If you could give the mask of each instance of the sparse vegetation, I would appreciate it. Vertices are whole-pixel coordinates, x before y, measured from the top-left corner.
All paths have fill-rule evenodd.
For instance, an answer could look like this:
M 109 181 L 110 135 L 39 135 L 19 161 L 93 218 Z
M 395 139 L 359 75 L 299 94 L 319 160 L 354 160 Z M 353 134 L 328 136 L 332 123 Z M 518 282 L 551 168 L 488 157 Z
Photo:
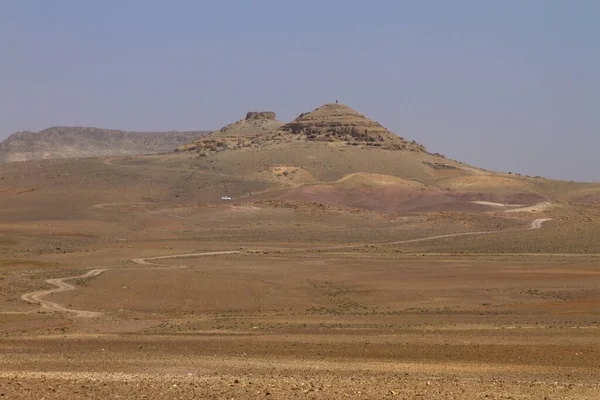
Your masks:
M 314 142 L 282 131 L 267 132 L 254 114 L 250 120 L 190 145 L 196 151 L 138 157 L 40 161 L 2 165 L 0 224 L 0 329 L 6 369 L 0 391 L 14 396 L 43 393 L 43 397 L 69 398 L 92 387 L 108 399 L 118 393 L 136 397 L 149 387 L 159 388 L 166 398 L 192 398 L 182 388 L 217 387 L 228 397 L 299 397 L 341 398 L 341 388 L 356 388 L 354 397 L 376 398 L 399 397 L 398 384 L 434 388 L 447 382 L 438 397 L 465 398 L 461 389 L 482 385 L 489 394 L 512 395 L 508 387 L 537 388 L 540 376 L 559 380 L 562 372 L 577 371 L 578 386 L 546 385 L 559 394 L 581 399 L 586 382 L 597 382 L 597 301 L 600 186 L 492 173 L 427 153 L 413 143 L 400 139 L 392 145 L 405 152 L 388 149 L 385 135 L 366 129 L 332 124 L 323 135 L 318 129 L 307 129 Z M 539 218 L 553 218 L 540 229 L 524 231 Z M 260 129 L 256 135 L 242 135 L 240 125 Z M 76 317 L 80 312 L 105 313 L 91 318 Z M 30 379 L 30 369 L 51 371 Z M 54 371 L 60 371 L 60 386 L 55 384 Z M 48 308 L 40 308 L 35 301 L 47 301 Z M 80 276 L 106 268 L 102 274 Z M 463 233 L 474 235 L 442 237 Z

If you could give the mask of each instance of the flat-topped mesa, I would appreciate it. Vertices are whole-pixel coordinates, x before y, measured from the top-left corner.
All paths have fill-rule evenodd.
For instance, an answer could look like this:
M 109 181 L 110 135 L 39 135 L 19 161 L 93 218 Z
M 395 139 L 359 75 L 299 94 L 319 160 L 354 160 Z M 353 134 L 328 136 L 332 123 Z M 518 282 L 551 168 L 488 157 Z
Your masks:
M 271 111 L 253 112 L 251 111 L 246 114 L 246 120 L 276 120 L 276 113 Z
M 392 149 L 418 151 L 427 151 L 424 147 L 414 142 L 410 142 L 396 135 L 377 122 L 368 118 L 345 105 L 337 103 L 330 103 L 322 106 L 308 113 L 303 113 L 295 120 L 281 127 L 280 131 L 311 141 L 344 142 L 348 145 L 365 145 Z
M 27 161 L 31 160 L 88 157 L 138 155 L 144 154 L 163 153 L 209 133 L 205 131 L 179 132 L 135 132 L 87 127 L 55 126 L 38 132 L 24 131 L 13 134 L 0 143 L 0 163 L 4 162 Z

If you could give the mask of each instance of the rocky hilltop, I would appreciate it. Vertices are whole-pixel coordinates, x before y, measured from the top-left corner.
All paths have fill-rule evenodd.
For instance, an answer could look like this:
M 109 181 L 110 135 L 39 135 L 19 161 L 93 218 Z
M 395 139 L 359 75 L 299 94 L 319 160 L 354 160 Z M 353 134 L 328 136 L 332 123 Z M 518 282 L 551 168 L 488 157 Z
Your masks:
M 199 138 L 186 145 L 179 147 L 178 151 L 214 151 L 247 147 L 251 147 L 258 144 L 263 141 L 268 135 L 268 133 L 275 131 L 284 125 L 284 122 L 277 120 L 275 112 L 267 111 L 259 112 L 247 112 L 245 119 L 237 121 L 224 127 L 217 131 L 211 133 L 205 137 Z
M 294 135 L 299 135 L 302 139 L 335 142 L 345 142 L 350 145 L 357 145 L 361 144 L 401 150 L 425 151 L 424 147 L 394 134 L 377 122 L 368 118 L 345 105 L 337 103 L 330 103 L 322 106 L 311 112 L 302 114 L 296 119 L 282 127 L 280 131 Z
M 210 134 L 209 137 L 226 136 L 244 137 L 249 138 L 256 137 L 275 130 L 284 125 L 282 121 L 277 120 L 275 112 L 268 111 L 254 112 L 252 111 L 247 113 L 245 119 L 237 121 L 222 128 L 221 129 Z
M 272 112 L 268 111 L 270 112 L 248 112 L 245 119 L 246 121 L 257 120 L 266 120 L 264 121 L 272 120 L 276 120 L 276 112 Z
M 425 147 L 396 135 L 377 122 L 368 118 L 345 105 L 337 103 L 331 103 L 322 106 L 310 112 L 302 114 L 292 122 L 286 124 L 277 120 L 274 112 L 249 112 L 244 120 L 238 121 L 178 149 L 182 151 L 217 152 L 227 150 L 246 148 L 258 148 L 288 142 L 314 141 L 325 142 L 335 142 L 343 146 L 366 146 L 397 150 L 417 151 L 426 152 Z
M 89 157 L 102 156 L 133 155 L 168 152 L 203 135 L 208 133 L 204 131 L 180 132 L 133 132 L 84 127 L 62 127 L 54 127 L 38 132 L 24 131 L 18 132 L 10 136 L 0 144 L 0 162 L 26 161 L 40 159 Z

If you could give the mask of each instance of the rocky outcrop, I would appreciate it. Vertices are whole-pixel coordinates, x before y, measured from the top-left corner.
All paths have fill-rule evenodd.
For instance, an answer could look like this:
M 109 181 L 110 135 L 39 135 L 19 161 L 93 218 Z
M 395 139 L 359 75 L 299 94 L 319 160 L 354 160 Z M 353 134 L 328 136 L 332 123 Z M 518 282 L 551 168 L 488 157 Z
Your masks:
M 62 126 L 50 128 L 39 132 L 22 131 L 10 136 L 0 144 L 0 162 L 26 161 L 40 159 L 92 157 L 99 156 L 134 155 L 170 152 L 180 146 L 208 133 L 204 131 L 182 132 L 132 132 L 84 127 L 66 127 Z
M 439 162 L 429 161 L 423 161 L 423 165 L 424 164 L 434 169 L 439 170 L 443 170 L 458 169 L 458 167 L 448 164 Z
M 264 111 L 266 112 L 248 112 L 245 119 L 248 120 L 276 120 L 276 113 L 274 112 L 268 112 Z
M 276 120 L 276 112 L 265 111 L 261 112 L 247 112 L 245 119 L 237 121 L 192 142 L 178 148 L 177 151 L 217 152 L 232 149 L 237 149 L 249 147 L 256 147 L 268 141 L 268 137 L 270 133 L 275 131 L 285 124 L 281 121 Z
M 333 142 L 337 141 L 345 142 L 349 145 L 364 145 L 394 149 L 420 151 L 425 151 L 424 147 L 414 142 L 410 142 L 394 134 L 377 122 L 368 118 L 345 105 L 337 103 L 330 103 L 322 106 L 311 112 L 302 114 L 295 120 L 283 126 L 280 131 L 293 135 L 297 135 L 307 140 L 326 141 Z
M 370 119 L 343 104 L 334 103 L 324 105 L 311 112 L 302 114 L 295 120 L 286 124 L 277 120 L 275 112 L 249 112 L 244 120 L 238 121 L 178 149 L 205 152 L 215 152 L 245 148 L 258 148 L 288 142 L 310 141 L 337 142 L 341 145 L 374 147 L 397 150 L 419 151 L 426 152 L 425 147 L 418 144 L 414 141 L 410 142 L 394 134 L 377 122 Z

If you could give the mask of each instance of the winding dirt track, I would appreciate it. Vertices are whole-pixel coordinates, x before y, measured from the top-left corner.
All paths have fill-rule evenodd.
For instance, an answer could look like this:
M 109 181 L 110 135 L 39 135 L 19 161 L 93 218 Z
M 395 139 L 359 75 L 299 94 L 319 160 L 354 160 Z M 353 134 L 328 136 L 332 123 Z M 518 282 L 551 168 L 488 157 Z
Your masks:
M 95 277 L 110 269 L 94 269 L 82 275 L 62 278 L 47 279 L 46 282 L 59 287 L 56 289 L 51 289 L 23 294 L 21 298 L 27 302 L 40 304 L 42 308 L 51 311 L 72 313 L 77 317 L 98 317 L 104 314 L 99 312 L 71 309 L 64 307 L 57 303 L 42 299 L 42 297 L 52 294 L 76 289 L 77 286 L 64 282 L 70 280 Z M 186 265 L 177 266 L 155 263 L 148 260 L 158 260 L 182 258 L 217 255 L 236 254 L 242 253 L 238 250 L 231 251 L 216 251 L 210 252 L 182 254 L 132 259 L 133 262 L 138 265 L 155 266 L 155 268 L 187 268 Z M 490 231 L 468 232 L 433 236 L 424 238 L 382 243 L 383 244 L 401 244 L 428 241 L 437 239 L 473 235 L 479 235 L 508 232 L 506 230 L 499 231 Z M 532 222 L 529 228 L 524 229 L 510 230 L 508 231 L 519 231 L 541 229 L 544 223 L 550 220 L 548 217 L 544 219 L 537 219 Z M 362 245 L 349 245 L 351 246 L 335 247 L 329 249 L 339 249 L 357 247 Z
M 542 219 L 537 219 L 532 222 L 529 228 L 508 229 L 496 231 L 481 231 L 457 233 L 451 234 L 439 235 L 422 238 L 413 239 L 373 244 L 376 245 L 391 245 L 406 244 L 433 240 L 445 238 L 476 235 L 495 234 L 510 232 L 515 232 L 539 229 L 541 229 L 544 223 L 551 220 L 551 218 L 544 218 Z M 324 250 L 332 250 L 356 248 L 359 247 L 364 246 L 364 244 L 355 244 L 353 245 L 337 246 L 335 247 L 327 248 Z
M 538 219 L 532 222 L 531 227 L 531 229 L 541 229 L 543 224 L 544 223 L 551 220 L 550 218 L 547 218 L 543 219 Z
M 475 235 L 494 234 L 513 231 L 519 231 L 541 229 L 543 224 L 552 219 L 548 218 L 543 219 L 536 219 L 531 223 L 530 228 L 509 230 L 495 231 L 464 232 L 464 233 L 449 234 L 409 240 L 399 241 L 387 243 L 388 244 L 405 244 L 432 240 L 444 238 Z
M 191 257 L 208 256 L 215 255 L 236 254 L 240 253 L 239 249 L 234 251 L 224 251 L 206 252 L 200 253 L 180 254 L 176 255 L 162 256 L 146 258 L 142 258 L 132 259 L 133 262 L 139 265 L 150 265 L 163 266 L 169 268 L 187 268 L 187 266 L 174 266 L 166 264 L 162 264 L 150 262 L 147 260 L 160 260 L 167 259 L 184 258 Z
M 94 208 L 105 209 L 112 206 L 129 205 L 150 205 L 153 203 L 141 202 L 125 202 L 121 203 L 102 203 L 93 205 Z
M 42 308 L 51 311 L 67 312 L 73 314 L 78 317 L 97 317 L 102 315 L 102 313 L 82 310 L 70 309 L 60 305 L 61 304 L 41 299 L 46 295 L 73 290 L 77 287 L 64 281 L 70 280 L 95 277 L 108 270 L 109 269 L 94 269 L 82 275 L 62 278 L 55 278 L 46 280 L 47 283 L 58 286 L 58 289 L 51 289 L 24 294 L 20 297 L 27 302 L 40 304 Z

